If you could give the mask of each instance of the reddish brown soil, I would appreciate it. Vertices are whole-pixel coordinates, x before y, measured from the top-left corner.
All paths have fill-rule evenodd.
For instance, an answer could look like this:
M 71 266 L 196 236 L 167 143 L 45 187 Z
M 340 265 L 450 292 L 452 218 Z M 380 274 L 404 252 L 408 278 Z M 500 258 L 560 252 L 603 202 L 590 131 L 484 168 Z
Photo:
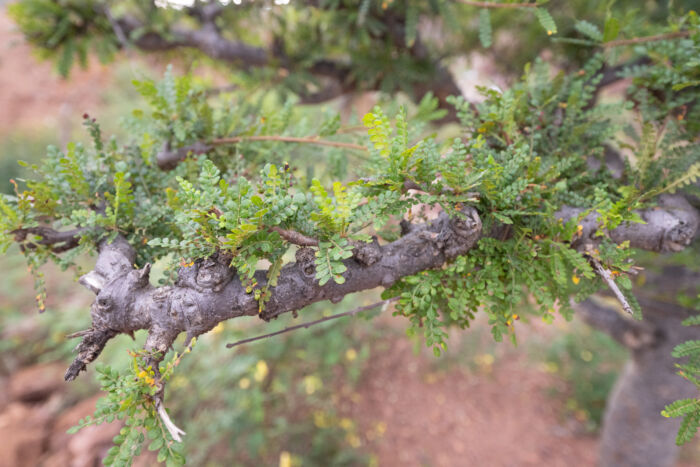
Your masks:
M 77 67 L 72 71 L 70 80 L 63 80 L 55 71 L 51 62 L 39 62 L 32 50 L 14 29 L 14 25 L 2 9 L 0 16 L 0 134 L 6 134 L 16 129 L 45 126 L 60 128 L 61 119 L 74 118 L 86 111 L 99 106 L 101 94 L 109 80 L 109 70 L 98 65 L 96 60 L 92 60 L 88 70 L 82 70 Z
M 431 355 L 416 356 L 411 341 L 399 336 L 376 346 L 369 369 L 364 376 L 358 394 L 351 398 L 346 407 L 349 416 L 358 420 L 363 433 L 377 455 L 381 466 L 467 466 L 471 465 L 508 466 L 544 465 L 551 466 L 593 466 L 596 462 L 597 441 L 594 437 L 574 434 L 576 425 L 568 423 L 562 418 L 563 408 L 559 402 L 547 396 L 547 389 L 557 383 L 553 377 L 525 360 L 523 349 L 514 349 L 508 344 L 501 344 L 492 352 L 481 350 L 472 355 L 461 357 L 458 363 L 441 370 L 437 360 Z M 469 370 L 466 363 L 475 362 Z

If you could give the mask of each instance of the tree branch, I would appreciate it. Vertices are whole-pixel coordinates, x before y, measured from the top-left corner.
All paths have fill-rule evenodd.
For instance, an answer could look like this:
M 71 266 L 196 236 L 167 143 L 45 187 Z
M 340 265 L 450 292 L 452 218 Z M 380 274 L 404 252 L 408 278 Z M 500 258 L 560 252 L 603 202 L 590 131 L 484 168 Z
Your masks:
M 134 45 L 145 51 L 166 51 L 181 47 L 197 49 L 211 58 L 234 64 L 246 70 L 255 67 L 275 66 L 282 69 L 290 70 L 293 64 L 276 46 L 269 48 L 253 46 L 244 42 L 230 40 L 223 37 L 213 21 L 203 22 L 201 29 L 191 29 L 174 26 L 169 32 L 168 37 L 152 31 L 147 32 L 133 40 Z M 351 65 L 328 59 L 319 59 L 308 67 L 307 71 L 312 75 L 331 79 L 331 83 L 319 92 L 312 94 L 300 93 L 302 100 L 307 103 L 319 103 L 353 91 L 368 91 L 380 89 L 381 79 L 371 83 L 362 83 L 353 78 Z M 431 78 L 413 84 L 413 97 L 418 101 L 431 91 L 438 99 L 440 108 L 445 110 L 449 113 L 440 122 L 457 121 L 456 112 L 452 106 L 447 103 L 446 98 L 451 95 L 461 95 L 461 91 L 448 70 L 433 60 L 434 73 Z M 400 19 L 394 18 L 387 13 L 387 22 L 393 22 L 388 29 L 395 43 L 401 48 L 407 49 L 412 56 L 421 60 L 430 61 L 430 55 L 418 37 L 410 48 L 405 42 L 404 26 Z M 130 16 L 124 16 L 114 21 L 114 29 L 120 31 L 127 36 L 145 26 L 137 19 Z
M 99 242 L 96 267 L 79 281 L 98 295 L 91 308 L 93 327 L 81 333 L 83 340 L 78 347 L 78 355 L 66 374 L 66 379 L 72 379 L 99 355 L 108 340 L 120 333 L 132 334 L 138 329 L 147 329 L 149 333 L 146 343 L 147 350 L 165 354 L 180 333 L 185 332 L 191 338 L 208 331 L 222 321 L 244 315 L 258 316 L 259 303 L 236 278 L 236 273 L 230 266 L 230 257 L 220 253 L 208 258 L 197 260 L 193 266 L 180 269 L 177 283 L 173 286 L 154 288 L 149 283 L 150 264 L 139 270 L 133 268 L 136 253 L 123 237 L 118 236 L 113 243 Z M 352 258 L 343 261 L 347 269 L 344 284 L 329 282 L 320 287 L 315 277 L 315 254 L 307 247 L 297 250 L 296 262 L 284 266 L 263 312 L 260 317 L 267 320 L 322 300 L 338 301 L 348 294 L 377 287 L 388 287 L 402 277 L 415 274 L 423 270 L 440 267 L 448 260 L 467 253 L 476 243 L 481 234 L 481 221 L 475 208 L 467 207 L 463 218 L 450 219 L 444 211 L 434 222 L 412 226 L 400 240 L 381 246 L 375 242 L 355 245 Z M 606 234 L 615 242 L 630 241 L 631 246 L 656 251 L 677 251 L 690 243 L 698 229 L 698 214 L 681 196 L 662 195 L 659 207 L 638 212 L 647 224 L 622 225 Z M 598 216 L 594 212 L 581 220 L 583 234 L 572 243 L 573 248 L 583 248 L 600 242 Z M 313 245 L 316 240 L 280 228 L 287 240 L 304 246 Z M 61 242 L 77 242 L 81 229 L 68 232 L 48 234 Z M 557 215 L 563 222 L 583 214 L 583 208 L 562 208 Z M 255 273 L 255 281 L 263 288 L 267 282 L 267 271 L 260 270 Z
M 174 149 L 171 147 L 169 142 L 163 145 L 163 148 L 157 153 L 156 158 L 157 163 L 160 169 L 165 170 L 172 170 L 183 160 L 190 154 L 204 154 L 210 151 L 213 147 L 230 144 L 236 144 L 248 141 L 260 141 L 283 142 L 334 147 L 363 151 L 367 151 L 366 147 L 358 144 L 325 140 L 321 140 L 317 136 L 309 137 L 297 137 L 274 135 L 259 135 L 257 136 L 244 136 L 224 138 L 219 138 L 206 142 L 198 141 L 194 143 Z
M 665 40 L 688 37 L 692 31 L 686 30 L 650 36 L 633 38 L 629 39 L 622 39 L 609 41 L 602 44 L 603 47 L 607 48 L 638 44 L 642 43 Z
M 297 137 L 273 135 L 262 135 L 258 136 L 245 136 L 213 139 L 210 144 L 215 146 L 219 145 L 234 144 L 247 141 L 271 141 L 297 143 L 343 148 L 363 151 L 367 151 L 366 147 L 362 145 L 352 143 L 323 140 L 316 136 L 308 137 Z
M 622 306 L 625 312 L 631 315 L 635 312 L 625 296 L 615 282 L 610 271 L 604 267 L 602 265 L 599 261 L 592 257 L 588 257 L 590 263 L 592 263 L 594 271 L 599 275 L 608 286 Z
M 700 222 L 700 214 L 682 196 L 663 194 L 658 199 L 659 207 L 636 211 L 646 223 L 625 223 L 612 230 L 603 233 L 618 244 L 628 240 L 631 247 L 658 252 L 677 252 L 689 245 L 697 235 Z M 600 225 L 598 213 L 592 212 L 578 222 L 582 227 L 582 234 L 573 242 L 572 246 L 578 249 L 585 249 L 585 245 L 594 245 L 599 244 L 603 237 L 599 235 Z M 554 214 L 565 222 L 578 217 L 587 211 L 582 208 L 564 207 Z
M 209 258 L 197 260 L 193 266 L 180 268 L 176 285 L 156 288 L 149 283 L 150 264 L 139 270 L 133 268 L 134 251 L 121 236 L 113 243 L 101 242 L 95 270 L 82 278 L 82 282 L 98 295 L 91 308 L 93 326 L 78 348 L 79 354 L 66 375 L 66 379 L 72 379 L 97 357 L 108 340 L 119 333 L 133 334 L 136 330 L 147 329 L 146 350 L 165 354 L 180 333 L 187 332 L 188 340 L 210 330 L 222 321 L 237 317 L 258 315 L 259 305 L 253 293 L 248 293 L 230 265 L 230 256 L 216 254 Z M 383 246 L 373 243 L 356 246 L 353 257 L 344 261 L 347 270 L 344 274 L 345 281 L 342 285 L 331 281 L 321 286 L 315 278 L 315 254 L 305 247 L 297 251 L 296 262 L 284 266 L 277 280 L 277 286 L 270 288 L 271 295 L 260 317 L 268 321 L 283 313 L 298 310 L 310 304 L 324 300 L 336 301 L 351 293 L 378 287 L 388 287 L 402 277 L 428 269 L 440 267 L 447 261 L 470 250 L 481 236 L 481 221 L 474 208 L 466 208 L 463 217 L 451 219 L 444 213 L 435 221 L 417 226 L 401 239 Z M 267 271 L 260 270 L 255 273 L 255 281 L 263 288 L 267 282 Z
M 485 2 L 478 1 L 460 0 L 456 0 L 457 3 L 478 8 L 501 9 L 526 8 L 537 8 L 539 4 L 533 3 L 507 3 Z
M 289 230 L 285 230 L 278 226 L 274 226 L 268 229 L 277 233 L 284 239 L 288 242 L 300 246 L 308 247 L 313 246 L 318 246 L 318 240 L 304 235 L 298 232 Z
M 622 345 L 633 350 L 637 350 L 648 346 L 652 346 L 658 341 L 660 337 L 656 329 L 651 325 L 645 322 L 636 321 L 623 315 L 613 308 L 602 303 L 600 298 L 592 297 L 579 304 L 573 304 L 576 310 L 576 314 L 581 317 L 586 324 L 605 333 Z
M 55 229 L 45 226 L 32 227 L 17 229 L 11 232 L 14 236 L 21 249 L 35 249 L 39 246 L 48 246 L 53 253 L 62 253 L 78 246 L 81 234 L 87 229 L 83 228 L 78 228 L 66 231 L 56 231 Z M 36 236 L 30 241 L 26 241 L 29 235 Z
M 272 58 L 266 49 L 249 45 L 243 42 L 229 40 L 220 35 L 215 27 L 203 27 L 199 29 L 188 29 L 174 26 L 169 32 L 169 39 L 151 30 L 132 41 L 136 46 L 145 51 L 165 51 L 180 47 L 185 47 L 198 49 L 212 58 L 228 62 L 234 62 L 245 69 L 255 66 L 264 66 L 269 64 Z M 145 26 L 134 17 L 122 16 L 115 21 L 128 37 L 135 31 Z

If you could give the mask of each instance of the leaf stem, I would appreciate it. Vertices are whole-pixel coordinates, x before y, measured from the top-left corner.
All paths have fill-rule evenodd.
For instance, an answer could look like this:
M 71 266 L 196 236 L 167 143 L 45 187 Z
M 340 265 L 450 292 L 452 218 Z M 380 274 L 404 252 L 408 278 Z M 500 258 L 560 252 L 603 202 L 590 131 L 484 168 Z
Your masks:
M 469 6 L 480 8 L 488 8 L 492 9 L 501 8 L 507 9 L 508 8 L 537 8 L 541 4 L 533 3 L 504 3 L 486 2 L 478 1 L 460 0 L 456 0 L 457 3 L 463 4 Z
M 689 36 L 691 31 L 687 30 L 679 31 L 651 36 L 639 37 L 628 39 L 624 39 L 614 40 L 602 43 L 603 47 L 609 48 L 628 45 L 632 45 L 642 43 L 687 37 Z
M 318 139 L 318 137 L 297 137 L 273 135 L 260 135 L 258 136 L 245 136 L 213 139 L 210 143 L 214 145 L 235 144 L 246 141 L 271 141 L 286 142 L 336 147 L 358 150 L 363 151 L 367 151 L 366 147 L 358 144 L 343 142 L 331 141 Z

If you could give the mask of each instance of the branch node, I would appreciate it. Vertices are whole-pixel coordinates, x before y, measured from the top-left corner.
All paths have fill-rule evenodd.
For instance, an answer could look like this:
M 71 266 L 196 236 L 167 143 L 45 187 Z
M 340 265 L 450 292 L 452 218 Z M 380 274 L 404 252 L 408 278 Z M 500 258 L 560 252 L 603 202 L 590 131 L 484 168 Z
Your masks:
M 376 236 L 373 236 L 371 242 L 355 242 L 354 250 L 353 251 L 355 259 L 361 264 L 365 266 L 370 266 L 380 260 L 383 255 Z

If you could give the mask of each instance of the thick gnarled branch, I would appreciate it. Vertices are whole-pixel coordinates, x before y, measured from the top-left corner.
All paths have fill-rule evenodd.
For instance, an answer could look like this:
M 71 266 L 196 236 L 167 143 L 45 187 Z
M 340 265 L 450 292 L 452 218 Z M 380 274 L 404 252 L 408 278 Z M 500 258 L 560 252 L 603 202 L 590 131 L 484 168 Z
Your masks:
M 121 236 L 112 243 L 101 242 L 96 269 L 80 280 L 98 295 L 91 308 L 93 327 L 86 334 L 78 348 L 79 354 L 65 378 L 72 379 L 98 356 L 108 339 L 119 333 L 131 334 L 140 329 L 149 330 L 145 350 L 164 355 L 180 333 L 186 332 L 189 339 L 210 330 L 222 321 L 237 317 L 258 315 L 259 305 L 253 293 L 248 293 L 230 265 L 230 256 L 217 254 L 209 258 L 197 260 L 193 266 L 181 268 L 176 285 L 155 288 L 149 282 L 150 265 L 140 269 L 133 269 L 134 251 Z M 344 284 L 329 282 L 322 286 L 316 281 L 314 252 L 306 247 L 298 250 L 295 263 L 284 266 L 261 316 L 266 321 L 286 312 L 295 311 L 313 303 L 324 300 L 338 301 L 350 293 L 391 285 L 400 278 L 443 265 L 446 261 L 469 251 L 476 243 L 481 234 L 481 221 L 474 208 L 467 208 L 460 218 L 449 218 L 445 212 L 435 221 L 417 226 L 401 239 L 382 246 L 375 242 L 356 245 L 353 257 L 345 260 Z M 266 283 L 266 271 L 255 272 L 255 280 L 263 287 Z
M 104 239 L 98 246 L 99 255 L 94 269 L 79 281 L 98 296 L 91 308 L 93 327 L 82 333 L 83 340 L 77 349 L 78 355 L 65 377 L 72 379 L 100 354 L 108 340 L 120 333 L 132 334 L 139 329 L 149 330 L 145 349 L 164 355 L 180 333 L 186 332 L 189 337 L 194 337 L 210 330 L 222 321 L 244 315 L 253 316 L 258 314 L 259 304 L 253 293 L 248 292 L 230 265 L 230 256 L 220 253 L 211 257 L 197 260 L 193 266 L 181 268 L 176 285 L 156 288 L 149 283 L 150 264 L 141 269 L 134 269 L 135 251 L 122 236 L 118 236 L 111 244 Z M 401 278 L 429 269 L 440 267 L 451 258 L 465 254 L 475 245 L 482 233 L 480 217 L 474 208 L 468 206 L 463 217 L 451 219 L 444 212 L 432 223 L 411 226 L 399 240 L 381 246 L 376 242 L 355 244 L 352 258 L 345 260 L 346 271 L 344 284 L 329 282 L 322 286 L 316 280 L 314 251 L 307 247 L 315 245 L 316 239 L 278 228 L 274 229 L 289 242 L 302 246 L 296 253 L 296 262 L 283 267 L 276 286 L 269 289 L 271 293 L 261 318 L 268 320 L 286 312 L 298 310 L 310 304 L 323 300 L 338 301 L 348 294 L 378 287 L 388 287 Z M 660 198 L 659 207 L 638 212 L 646 224 L 624 224 L 605 234 L 618 243 L 629 241 L 631 246 L 656 251 L 677 251 L 690 243 L 698 231 L 698 212 L 680 196 L 665 195 Z M 39 235 L 43 245 L 63 247 L 77 243 L 83 229 L 61 232 L 46 228 L 14 232 L 25 243 L 29 234 Z M 572 242 L 572 247 L 585 250 L 600 241 L 598 216 L 594 213 L 581 218 L 581 235 Z M 565 207 L 555 215 L 565 221 L 579 217 L 584 209 Z M 263 288 L 267 282 L 267 271 L 260 270 L 255 273 L 255 282 Z

